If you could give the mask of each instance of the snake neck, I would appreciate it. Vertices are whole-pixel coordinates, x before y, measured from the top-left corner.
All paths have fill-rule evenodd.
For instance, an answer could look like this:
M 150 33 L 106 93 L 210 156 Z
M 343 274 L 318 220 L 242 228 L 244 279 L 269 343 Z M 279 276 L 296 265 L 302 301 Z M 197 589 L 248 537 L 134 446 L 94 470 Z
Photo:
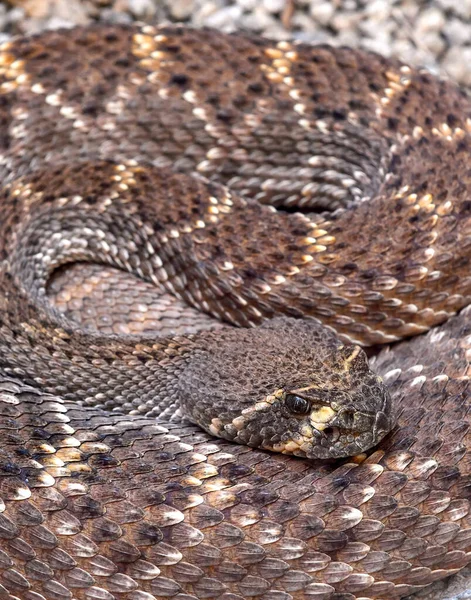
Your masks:
M 10 274 L 3 271 L 0 275 L 1 294 L 0 299 L 0 371 L 7 375 L 20 376 L 29 384 L 55 395 L 87 405 L 128 413 L 160 416 L 173 415 L 180 405 L 178 385 L 181 376 L 187 368 L 199 336 L 190 335 L 166 337 L 102 335 L 81 329 L 75 324 L 69 321 L 53 307 L 45 296 L 34 296 L 29 289 L 27 293 Z
M 176 420 L 185 417 L 214 435 L 251 446 L 314 458 L 335 458 L 358 453 L 375 444 L 392 426 L 390 395 L 380 379 L 369 369 L 365 354 L 359 347 L 343 345 L 331 332 L 315 321 L 277 318 L 259 327 L 244 329 L 233 328 L 167 337 L 98 335 L 78 328 L 52 308 L 45 296 L 31 296 L 9 272 L 0 274 L 1 294 L 0 299 L 0 373 L 10 376 L 19 376 L 27 383 L 44 391 L 81 404 L 128 414 Z M 305 406 L 301 413 L 293 403 L 293 398 Z

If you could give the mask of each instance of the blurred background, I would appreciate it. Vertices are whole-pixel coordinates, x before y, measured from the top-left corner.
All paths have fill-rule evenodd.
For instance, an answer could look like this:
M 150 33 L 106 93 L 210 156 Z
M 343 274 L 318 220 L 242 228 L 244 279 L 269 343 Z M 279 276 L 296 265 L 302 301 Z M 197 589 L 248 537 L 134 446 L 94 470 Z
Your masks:
M 15 35 L 36 33 L 48 28 L 68 27 L 102 21 L 125 24 L 137 21 L 163 24 L 173 22 L 182 22 L 195 27 L 209 26 L 226 31 L 244 30 L 270 37 L 278 40 L 292 38 L 308 42 L 348 45 L 375 51 L 387 56 L 394 55 L 411 64 L 425 66 L 433 72 L 446 76 L 471 89 L 471 0 L 193 0 L 0 0 L 0 44 Z M 431 588 L 415 596 L 413 600 L 471 600 L 471 569 L 466 569 L 450 580 L 437 582 Z
M 137 20 L 156 23 L 179 21 L 199 27 L 208 26 L 228 31 L 243 29 L 280 39 L 291 37 L 307 41 L 336 43 L 363 47 L 387 55 L 394 54 L 409 63 L 424 66 L 448 76 L 466 86 L 471 86 L 471 0 L 206 0 L 0 0 L 0 42 L 14 34 L 35 32 L 45 28 L 67 26 L 103 20 L 119 23 L 127 23 Z

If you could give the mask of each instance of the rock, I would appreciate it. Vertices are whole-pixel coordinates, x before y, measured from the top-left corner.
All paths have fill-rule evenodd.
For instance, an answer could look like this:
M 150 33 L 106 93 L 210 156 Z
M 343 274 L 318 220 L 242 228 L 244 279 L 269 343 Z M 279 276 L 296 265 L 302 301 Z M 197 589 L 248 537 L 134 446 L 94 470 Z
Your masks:
M 169 5 L 171 17 L 176 20 L 184 20 L 190 17 L 192 13 L 195 8 L 195 4 L 194 0 L 173 0 Z
M 151 0 L 129 0 L 129 11 L 136 17 L 140 19 L 144 19 L 152 16 L 156 13 L 156 8 L 155 3 Z
M 342 11 L 344 12 L 339 12 L 334 15 L 331 22 L 333 28 L 339 31 L 349 30 L 350 31 L 354 31 L 363 18 L 361 14 L 355 11 Z
M 432 55 L 438 55 L 446 49 L 446 44 L 445 40 L 441 37 L 439 33 L 434 31 L 430 31 L 423 34 L 420 38 L 420 45 L 425 49 L 431 52 Z
M 262 4 L 264 9 L 268 11 L 270 13 L 279 13 L 284 9 L 286 4 L 286 0 L 263 0 Z
M 464 85 L 471 86 L 471 70 L 468 68 L 471 63 L 471 47 L 453 47 L 448 50 L 442 64 L 443 70 L 453 79 L 459 81 Z
M 206 26 L 224 30 L 232 30 L 236 28 L 237 22 L 241 17 L 243 12 L 241 6 L 235 5 L 222 8 L 213 13 L 206 19 L 205 24 Z
M 220 8 L 220 4 L 216 2 L 212 1 L 206 1 L 193 13 L 191 21 L 193 25 L 198 26 L 204 26 L 207 22 L 207 18 L 211 15 L 217 12 Z
M 382 22 L 382 25 L 389 21 L 392 25 L 392 21 L 390 21 L 391 13 L 391 3 L 387 0 L 375 0 L 368 2 L 365 8 L 365 13 L 372 22 Z
M 442 32 L 447 39 L 449 44 L 458 45 L 465 45 L 471 43 L 470 34 L 470 29 L 469 24 L 462 21 L 457 18 L 453 18 L 445 21 L 444 27 Z
M 444 13 L 436 7 L 428 9 L 422 12 L 417 19 L 416 26 L 417 32 L 433 31 L 437 31 L 441 30 L 444 26 L 446 19 Z
M 310 10 L 310 14 L 316 22 L 325 25 L 329 23 L 335 13 L 335 9 L 334 5 L 330 2 L 326 2 L 316 3 L 311 4 Z
M 237 4 L 245 11 L 251 11 L 255 9 L 258 3 L 258 0 L 237 0 Z
M 130 23 L 133 21 L 132 16 L 128 13 L 123 12 L 119 12 L 115 10 L 107 8 L 100 13 L 100 17 L 102 21 L 125 25 Z
M 436 4 L 442 9 L 468 19 L 471 18 L 471 0 L 436 0 Z
M 274 26 L 275 22 L 273 17 L 264 11 L 259 8 L 253 12 L 245 16 L 242 20 L 242 26 L 252 31 L 259 32 L 263 32 L 269 29 Z

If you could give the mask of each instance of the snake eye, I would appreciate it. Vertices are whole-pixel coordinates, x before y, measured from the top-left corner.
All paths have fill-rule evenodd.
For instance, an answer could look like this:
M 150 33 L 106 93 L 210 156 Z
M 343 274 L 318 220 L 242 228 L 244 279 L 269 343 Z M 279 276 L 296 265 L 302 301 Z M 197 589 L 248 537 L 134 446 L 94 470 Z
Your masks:
M 307 414 L 310 410 L 311 406 L 309 401 L 299 396 L 292 394 L 287 394 L 285 397 L 285 403 L 290 411 L 296 414 Z

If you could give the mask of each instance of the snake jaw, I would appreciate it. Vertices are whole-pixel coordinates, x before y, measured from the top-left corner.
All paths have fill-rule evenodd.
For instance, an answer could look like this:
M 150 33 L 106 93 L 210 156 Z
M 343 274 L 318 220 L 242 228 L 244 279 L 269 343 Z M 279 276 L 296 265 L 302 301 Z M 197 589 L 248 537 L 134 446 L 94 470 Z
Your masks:
M 310 459 L 335 459 L 353 456 L 366 451 L 377 444 L 392 428 L 392 419 L 390 415 L 390 397 L 387 390 L 372 372 L 370 378 L 377 398 L 375 410 L 370 410 L 362 404 L 362 384 L 353 387 L 347 395 L 338 390 L 326 390 L 314 385 L 297 388 L 296 392 L 310 398 L 311 408 L 307 414 L 293 414 L 286 405 L 286 398 L 294 392 L 280 387 L 242 410 L 228 422 L 224 422 L 219 416 L 213 418 L 208 429 L 214 435 L 245 444 L 284 454 L 293 455 Z
M 378 379 L 374 378 L 383 391 L 375 412 L 369 412 L 358 408 L 352 404 L 344 404 L 334 401 L 321 406 L 317 405 L 303 421 L 298 432 L 294 433 L 290 438 L 273 445 L 270 449 L 286 454 L 292 454 L 312 459 L 332 459 L 353 456 L 366 451 L 377 444 L 391 430 L 393 423 L 393 418 L 390 413 L 390 394 Z
M 357 455 L 377 444 L 391 429 L 392 421 L 386 412 L 380 410 L 375 413 L 363 413 L 359 411 L 355 411 L 350 407 L 343 407 L 333 402 L 335 409 L 330 406 L 319 406 L 302 420 L 299 430 L 292 433 L 290 437 L 279 439 L 275 442 L 265 441 L 261 442 L 259 447 L 268 450 L 287 455 L 293 455 L 310 459 L 334 459 Z M 210 426 L 211 433 L 220 437 L 228 437 L 234 441 L 238 441 L 246 428 L 250 426 L 250 420 L 258 413 L 280 408 L 284 395 L 279 392 L 268 396 L 251 406 L 245 409 L 229 423 L 224 425 L 218 417 L 213 419 Z M 345 414 L 349 415 L 345 423 Z M 385 405 L 389 404 L 385 399 Z

